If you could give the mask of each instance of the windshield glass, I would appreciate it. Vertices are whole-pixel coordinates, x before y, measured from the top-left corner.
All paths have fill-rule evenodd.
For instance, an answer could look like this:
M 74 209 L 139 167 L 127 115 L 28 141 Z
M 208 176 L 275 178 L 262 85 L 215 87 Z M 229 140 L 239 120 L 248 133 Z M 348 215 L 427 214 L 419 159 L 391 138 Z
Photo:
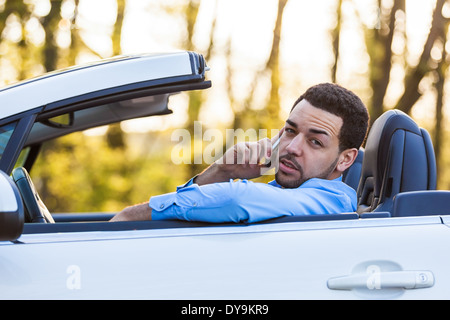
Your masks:
M 16 123 L 12 123 L 1 126 L 0 127 L 0 160 L 2 157 L 4 152 L 7 145 L 16 126 Z

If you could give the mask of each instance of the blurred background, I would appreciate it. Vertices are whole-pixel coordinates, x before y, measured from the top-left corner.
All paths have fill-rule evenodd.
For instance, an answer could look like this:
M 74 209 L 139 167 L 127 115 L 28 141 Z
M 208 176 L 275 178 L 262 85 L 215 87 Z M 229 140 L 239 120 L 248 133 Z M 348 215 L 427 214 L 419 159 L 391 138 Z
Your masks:
M 201 121 L 203 128 L 228 129 L 276 129 L 282 126 L 294 101 L 310 86 L 322 82 L 335 82 L 357 93 L 369 109 L 372 121 L 387 109 L 396 108 L 405 111 L 432 134 L 438 165 L 438 189 L 450 189 L 449 131 L 448 70 L 450 45 L 447 38 L 450 15 L 450 1 L 434 0 L 161 0 L 0 0 L 0 85 L 3 86 L 50 71 L 117 55 L 180 50 L 192 50 L 204 55 L 211 70 L 207 75 L 214 85 L 208 90 L 180 94 L 171 98 L 172 115 L 130 121 L 73 134 L 45 146 L 31 175 L 44 201 L 51 212 L 117 211 L 130 204 L 146 201 L 153 195 L 172 191 L 206 166 L 201 164 L 174 164 L 170 157 L 176 142 L 170 137 L 175 128 L 184 128 L 192 132 L 194 121 Z

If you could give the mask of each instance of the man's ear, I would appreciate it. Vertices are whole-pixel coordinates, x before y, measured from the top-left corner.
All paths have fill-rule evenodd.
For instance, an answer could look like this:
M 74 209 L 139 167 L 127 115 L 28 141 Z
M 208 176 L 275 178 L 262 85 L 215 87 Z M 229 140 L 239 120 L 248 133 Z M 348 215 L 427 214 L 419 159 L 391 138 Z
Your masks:
M 339 158 L 338 162 L 336 166 L 336 170 L 342 173 L 343 172 L 351 166 L 357 157 L 359 151 L 355 148 L 350 148 L 352 149 L 347 149 L 341 152 Z

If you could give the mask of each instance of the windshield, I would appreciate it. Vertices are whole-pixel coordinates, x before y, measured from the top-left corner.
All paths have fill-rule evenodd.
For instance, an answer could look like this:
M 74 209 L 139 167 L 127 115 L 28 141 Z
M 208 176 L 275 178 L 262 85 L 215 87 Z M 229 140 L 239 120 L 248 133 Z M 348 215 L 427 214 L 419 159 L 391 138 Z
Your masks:
M 0 127 L 0 159 L 2 158 L 3 154 L 8 143 L 16 126 L 17 123 L 9 123 L 11 124 L 7 124 Z

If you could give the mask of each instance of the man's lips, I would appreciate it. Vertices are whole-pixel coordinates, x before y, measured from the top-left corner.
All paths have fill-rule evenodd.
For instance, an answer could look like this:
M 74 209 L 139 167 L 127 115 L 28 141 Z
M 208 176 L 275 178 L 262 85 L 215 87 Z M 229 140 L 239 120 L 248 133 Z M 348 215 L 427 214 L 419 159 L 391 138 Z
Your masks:
M 295 163 L 285 158 L 280 158 L 279 163 L 279 169 L 286 173 L 293 173 L 299 171 L 301 171 L 298 165 Z

